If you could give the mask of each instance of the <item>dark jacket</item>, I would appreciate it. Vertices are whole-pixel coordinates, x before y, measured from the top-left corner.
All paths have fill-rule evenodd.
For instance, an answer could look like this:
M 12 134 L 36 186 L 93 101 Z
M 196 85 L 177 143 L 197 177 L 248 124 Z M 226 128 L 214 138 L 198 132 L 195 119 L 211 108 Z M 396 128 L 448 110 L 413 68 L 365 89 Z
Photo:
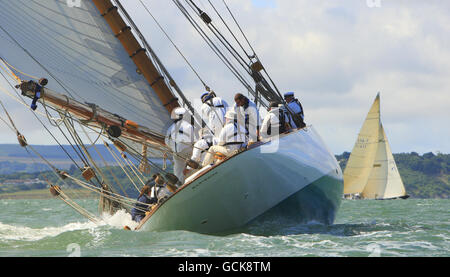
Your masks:
M 148 210 L 148 206 L 144 204 L 151 204 L 155 203 L 154 199 L 151 199 L 146 195 L 145 194 L 140 197 L 136 200 L 140 203 L 137 203 L 133 206 L 135 206 L 131 211 L 132 218 L 134 218 L 138 215 L 144 216 L 146 211 Z

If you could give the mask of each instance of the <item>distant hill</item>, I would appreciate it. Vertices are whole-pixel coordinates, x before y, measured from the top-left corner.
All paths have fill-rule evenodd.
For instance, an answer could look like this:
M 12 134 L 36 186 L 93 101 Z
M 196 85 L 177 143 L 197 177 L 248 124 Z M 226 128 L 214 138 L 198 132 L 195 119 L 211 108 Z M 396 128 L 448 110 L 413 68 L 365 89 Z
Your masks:
M 401 176 L 408 194 L 415 198 L 450 198 L 450 154 L 434 154 L 430 152 L 422 155 L 414 152 L 408 153 L 393 154 Z M 18 145 L 0 145 L 0 193 L 13 192 L 19 190 L 26 190 L 44 188 L 47 186 L 44 182 L 36 182 L 32 180 L 36 179 L 43 180 L 41 172 L 49 171 L 49 167 L 39 157 L 30 158 L 30 154 L 23 148 Z M 62 169 L 69 170 L 71 173 L 76 171 L 73 163 L 59 146 L 34 146 L 34 148 L 53 164 Z M 110 166 L 115 166 L 116 162 L 104 145 L 97 145 L 97 149 Z M 349 151 L 336 156 L 342 169 L 344 170 L 350 155 Z M 125 183 L 127 178 L 119 168 L 114 168 L 113 170 Z M 70 146 L 64 146 L 65 150 L 74 157 L 76 157 L 75 150 Z M 90 151 L 95 160 L 99 160 L 98 154 L 94 151 Z M 18 180 L 27 180 L 28 184 L 14 184 Z M 48 173 L 46 175 L 52 177 L 53 174 Z M 50 182 L 57 182 L 56 178 Z
M 17 144 L 0 144 L 0 174 L 10 174 L 18 172 L 31 173 L 49 170 L 49 166 L 31 151 L 27 152 L 26 149 Z M 60 146 L 55 145 L 49 146 L 32 145 L 34 149 L 55 166 L 61 169 L 68 169 L 74 164 L 67 156 L 66 151 L 77 163 L 81 163 L 74 149 L 68 145 L 63 146 L 63 150 Z M 96 145 L 97 149 L 108 164 L 113 165 L 117 164 L 115 160 L 104 145 Z M 100 160 L 100 158 L 96 151 L 91 149 L 89 152 L 95 160 Z
M 412 197 L 417 198 L 450 198 L 450 154 L 441 154 L 443 153 L 434 154 L 431 152 L 423 154 L 422 156 L 415 152 L 407 153 L 394 154 L 394 158 L 406 189 L 407 193 Z M 343 171 L 344 170 L 350 155 L 349 151 L 339 155 L 335 155 Z

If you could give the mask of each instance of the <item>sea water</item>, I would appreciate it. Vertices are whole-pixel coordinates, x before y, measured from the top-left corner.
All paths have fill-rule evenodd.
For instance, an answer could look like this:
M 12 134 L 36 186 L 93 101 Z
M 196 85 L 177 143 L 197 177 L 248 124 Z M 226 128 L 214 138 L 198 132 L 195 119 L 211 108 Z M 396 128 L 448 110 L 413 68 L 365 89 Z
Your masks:
M 104 216 L 101 222 L 96 224 L 84 218 L 62 202 L 56 199 L 46 200 L 0 200 L 0 256 L 31 257 L 117 257 L 140 257 L 145 256 L 164 257 L 261 257 L 348 256 L 352 257 L 387 256 L 450 256 L 450 200 L 426 199 L 391 200 L 387 201 L 365 200 L 343 200 L 334 224 L 329 226 L 311 222 L 307 224 L 290 225 L 275 232 L 270 230 L 270 226 L 260 225 L 241 233 L 224 236 L 213 236 L 184 231 L 157 232 L 129 231 L 123 229 L 124 225 L 134 226 L 130 216 L 122 211 L 112 216 Z M 78 200 L 78 203 L 92 212 L 97 210 L 98 200 Z

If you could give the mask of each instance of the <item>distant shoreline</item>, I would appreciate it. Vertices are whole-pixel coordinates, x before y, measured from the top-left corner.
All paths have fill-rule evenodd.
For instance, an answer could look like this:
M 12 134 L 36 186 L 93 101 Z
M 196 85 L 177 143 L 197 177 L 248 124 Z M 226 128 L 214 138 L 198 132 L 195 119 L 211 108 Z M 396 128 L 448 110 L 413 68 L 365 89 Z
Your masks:
M 30 199 L 58 199 L 51 195 L 48 189 L 42 189 L 38 190 L 21 191 L 10 193 L 0 193 L 0 200 L 9 199 L 15 199 L 19 200 Z M 75 194 L 78 196 L 73 199 L 81 198 L 85 199 L 87 198 L 91 198 L 93 199 L 97 197 L 97 194 L 88 190 L 82 189 L 69 189 L 63 191 L 69 194 Z

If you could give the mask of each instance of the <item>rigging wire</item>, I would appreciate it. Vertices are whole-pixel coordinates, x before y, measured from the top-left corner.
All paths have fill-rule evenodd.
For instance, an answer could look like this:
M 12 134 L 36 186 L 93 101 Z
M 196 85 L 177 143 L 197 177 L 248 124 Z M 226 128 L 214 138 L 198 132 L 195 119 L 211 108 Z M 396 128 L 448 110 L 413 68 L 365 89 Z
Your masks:
M 199 74 L 198 72 L 189 61 L 185 55 L 184 55 L 180 49 L 171 38 L 166 31 L 161 25 L 151 12 L 150 10 L 145 3 L 141 0 L 139 0 L 139 1 L 147 12 L 152 18 L 159 28 L 163 33 L 172 45 L 184 60 L 206 89 L 207 90 L 211 89 L 210 88 Z
M 59 141 L 54 135 L 43 122 L 32 110 L 31 112 L 33 115 L 40 123 L 49 134 L 59 146 L 62 149 L 75 165 L 77 165 L 77 164 L 70 154 L 67 151 L 62 145 Z M 2 76 L 10 86 L 14 92 L 15 92 L 19 99 L 21 99 L 24 104 L 29 108 L 25 101 L 18 93 L 15 88 L 1 71 L 0 70 L 0 75 L 2 75 Z
M 253 89 L 235 67 L 226 57 L 223 53 L 218 47 L 209 37 L 196 21 L 193 18 L 190 14 L 181 3 L 177 0 L 172 0 L 173 2 L 194 28 L 211 49 L 218 57 L 230 71 L 245 88 L 249 91 L 253 91 Z
M 83 187 L 94 191 L 112 200 L 116 200 L 122 204 L 132 206 L 126 202 L 136 203 L 140 203 L 140 202 L 128 198 L 114 193 L 113 192 L 103 193 L 101 189 L 86 182 L 80 180 L 69 175 L 65 174 L 65 176 L 79 184 L 83 184 Z M 93 216 L 86 210 L 77 204 L 72 200 L 58 188 L 53 186 L 50 183 L 49 185 L 57 190 L 62 196 L 60 199 L 73 208 L 82 215 L 95 222 L 98 222 L 98 219 Z M 34 160 L 31 154 L 28 150 L 29 149 L 37 156 L 41 159 L 50 167 L 57 177 L 65 183 L 67 182 L 62 178 L 60 171 L 55 167 L 32 146 L 28 144 L 25 148 L 29 155 L 32 160 Z M 11 128 L 13 132 L 19 132 L 17 129 Z M 116 195 L 119 197 L 110 196 L 112 195 Z M 141 203 L 146 205 L 150 206 L 145 203 Z M 7 113 L 6 107 L 5 112 Z M 46 178 L 48 183 L 48 179 Z
M 248 57 L 256 57 L 256 53 L 252 46 L 247 37 L 243 31 L 240 25 L 236 19 L 234 15 L 231 11 L 227 4 L 226 4 L 225 0 L 222 0 L 226 8 L 230 14 L 235 23 L 243 36 L 247 43 L 251 49 L 253 53 L 253 55 Z
M 249 55 L 238 39 L 234 33 L 230 28 L 228 24 L 227 24 L 222 16 L 218 11 L 211 1 L 209 0 L 208 1 L 209 3 L 216 13 L 221 20 L 224 25 L 233 37 L 240 47 L 241 49 L 249 59 L 250 58 L 255 55 Z M 252 50 L 254 53 L 253 49 Z
M 207 14 L 199 8 L 195 4 L 192 0 L 185 0 L 191 7 L 195 12 L 196 8 L 198 12 L 198 16 L 203 19 L 207 26 L 210 30 L 222 44 L 228 51 L 244 69 L 245 70 L 249 73 L 250 73 L 250 69 L 243 57 L 239 54 L 236 50 L 215 26 L 212 21 L 208 22 L 204 19 L 203 15 Z M 213 7 L 215 11 L 215 7 L 213 6 Z M 210 17 L 209 20 L 211 20 Z
M 236 25 L 240 31 L 245 40 L 251 49 L 253 53 L 252 57 L 256 58 L 259 62 L 260 60 L 258 56 L 257 56 L 256 52 L 248 39 L 245 33 L 238 22 L 236 18 L 227 4 L 225 0 L 222 0 L 225 6 L 232 18 Z M 270 76 L 264 66 L 263 69 L 263 70 L 271 82 L 275 89 L 283 104 L 284 102 L 286 107 L 287 106 L 285 102 L 283 96 L 282 98 L 281 94 L 276 85 Z

